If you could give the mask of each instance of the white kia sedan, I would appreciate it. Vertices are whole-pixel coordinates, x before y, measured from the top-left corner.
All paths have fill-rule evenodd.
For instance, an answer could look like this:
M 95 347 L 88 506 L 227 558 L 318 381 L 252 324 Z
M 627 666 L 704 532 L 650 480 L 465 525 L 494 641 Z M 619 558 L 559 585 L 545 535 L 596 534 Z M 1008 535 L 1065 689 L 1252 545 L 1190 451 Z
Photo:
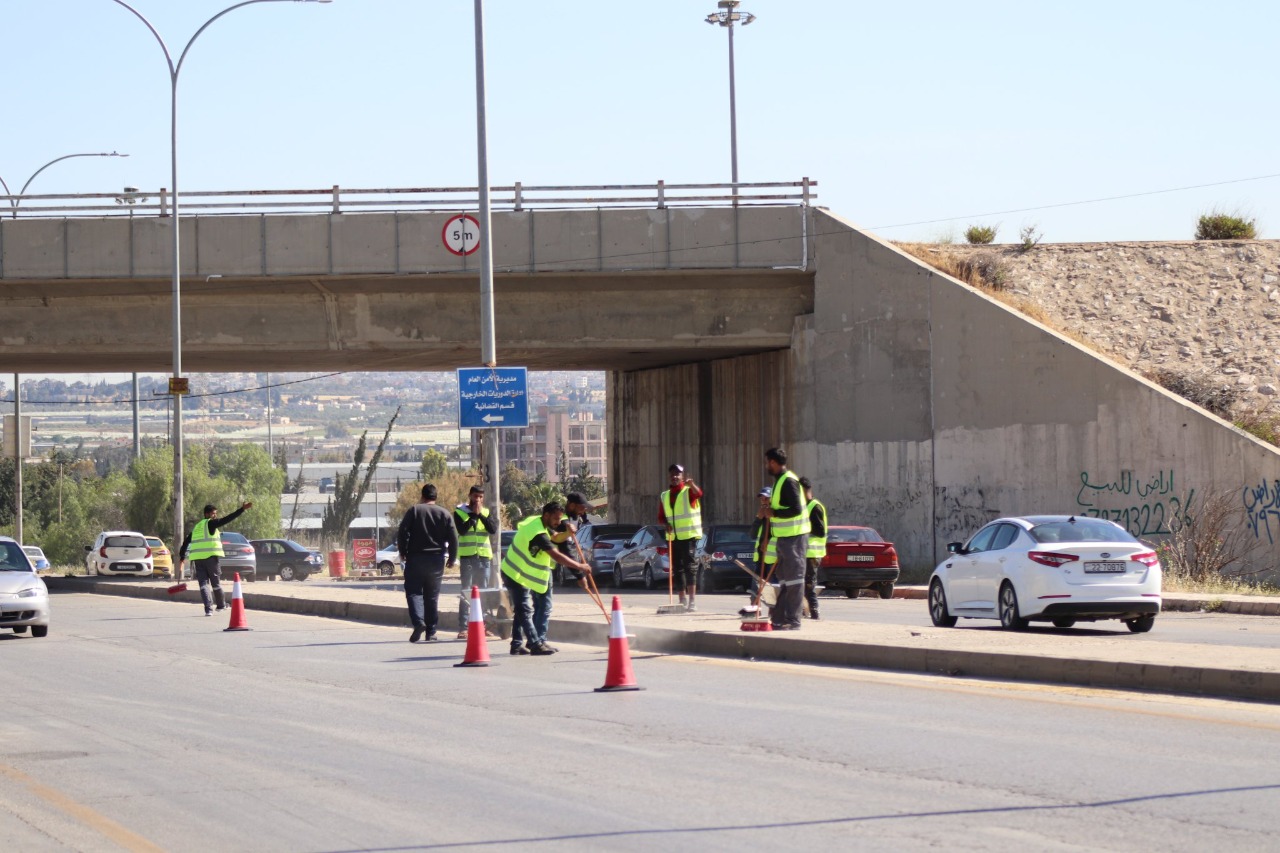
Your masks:
M 49 597 L 45 583 L 36 573 L 34 567 L 21 546 L 13 538 L 0 536 L 0 628 L 8 628 L 18 635 L 30 631 L 35 638 L 47 636 L 49 629 Z
M 1031 621 L 1048 621 L 1058 628 L 1070 628 L 1079 621 L 1119 619 L 1135 634 L 1150 631 L 1161 608 L 1162 569 L 1156 553 L 1112 521 L 1080 516 L 1048 515 L 996 519 L 983 527 L 964 543 L 948 543 L 949 557 L 937 566 L 929 582 L 928 604 L 933 625 L 952 628 L 959 618 L 999 619 L 1005 629 L 1024 630 Z

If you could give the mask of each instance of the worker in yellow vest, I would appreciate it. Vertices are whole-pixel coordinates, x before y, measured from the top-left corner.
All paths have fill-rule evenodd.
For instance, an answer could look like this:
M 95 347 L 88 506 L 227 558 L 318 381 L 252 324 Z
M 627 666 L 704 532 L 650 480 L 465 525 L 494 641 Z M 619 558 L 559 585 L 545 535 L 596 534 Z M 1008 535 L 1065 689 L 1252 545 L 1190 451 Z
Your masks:
M 697 586 L 696 546 L 702 535 L 701 502 L 704 493 L 691 479 L 686 477 L 684 467 L 673 463 L 669 468 L 669 488 L 659 495 L 659 523 L 665 526 L 668 545 L 668 565 L 672 578 L 672 585 L 679 595 L 679 603 L 692 612 L 696 611 L 695 598 Z
M 799 478 L 787 466 L 787 455 L 783 449 L 775 447 L 765 452 L 766 469 L 770 476 L 775 478 L 770 503 L 763 511 L 770 523 L 770 534 L 774 541 L 777 555 L 776 573 L 779 579 L 780 590 L 778 602 L 771 615 L 773 630 L 800 630 L 804 597 L 803 590 L 810 523 Z
M 246 502 L 227 516 L 219 518 L 217 507 L 210 503 L 204 507 L 203 517 L 186 536 L 179 550 L 178 578 L 183 578 L 185 562 L 190 558 L 194 567 L 193 576 L 198 583 L 206 616 L 212 616 L 215 606 L 219 612 L 227 608 L 220 584 L 220 559 L 224 554 L 221 538 L 216 531 L 221 527 L 235 520 L 246 510 L 252 507 L 252 502 Z
M 538 640 L 538 634 L 534 626 L 532 592 L 545 593 L 550 585 L 553 563 L 558 563 L 571 569 L 583 572 L 591 571 L 589 565 L 578 561 L 561 552 L 551 540 L 551 532 L 560 526 L 564 516 L 564 506 L 554 501 L 544 505 L 540 514 L 523 520 L 517 525 L 513 541 L 505 550 L 501 565 L 502 580 L 510 598 L 513 619 L 510 654 L 515 655 L 553 655 L 557 650 Z
M 470 487 L 467 503 L 455 507 L 455 522 L 459 539 L 460 588 L 461 592 L 458 616 L 458 639 L 467 638 L 467 624 L 470 606 L 470 590 L 473 585 L 482 589 L 488 587 L 492 555 L 490 538 L 497 530 L 497 523 L 484 504 L 485 491 L 480 485 Z
M 804 595 L 809 607 L 809 617 L 814 620 L 820 620 L 817 591 L 818 571 L 826 555 L 827 514 L 825 506 L 813 497 L 812 485 L 808 477 L 801 477 L 799 481 L 804 493 L 811 528 L 806 551 L 806 564 L 804 588 Z

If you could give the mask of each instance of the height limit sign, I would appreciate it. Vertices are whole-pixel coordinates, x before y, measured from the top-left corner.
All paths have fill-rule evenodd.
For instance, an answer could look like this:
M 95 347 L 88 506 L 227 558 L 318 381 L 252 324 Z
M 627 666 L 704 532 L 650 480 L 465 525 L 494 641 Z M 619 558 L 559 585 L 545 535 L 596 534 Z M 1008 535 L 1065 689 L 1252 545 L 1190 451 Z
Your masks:
M 480 227 L 478 221 L 469 214 L 460 214 L 452 217 L 446 222 L 442 232 L 442 239 L 445 246 L 451 253 L 460 256 L 470 255 L 479 247 L 480 233 Z

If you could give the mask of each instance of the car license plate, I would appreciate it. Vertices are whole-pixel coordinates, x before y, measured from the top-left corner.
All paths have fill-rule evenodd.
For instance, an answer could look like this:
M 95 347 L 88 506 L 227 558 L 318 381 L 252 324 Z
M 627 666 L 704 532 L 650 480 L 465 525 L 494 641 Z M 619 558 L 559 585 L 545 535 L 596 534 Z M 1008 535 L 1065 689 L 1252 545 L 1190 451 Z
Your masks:
M 1127 571 L 1128 566 L 1127 562 L 1119 561 L 1104 561 L 1102 562 L 1085 562 L 1084 567 L 1084 573 L 1123 573 Z
M 738 553 L 736 556 L 737 559 L 748 560 L 753 558 L 753 555 L 748 552 L 746 553 Z
M 855 554 L 850 554 L 846 556 L 848 562 L 873 562 L 875 557 L 871 555 Z
M 130 570 L 135 571 L 141 569 L 140 564 L 130 563 L 116 563 L 114 567 L 117 570 Z

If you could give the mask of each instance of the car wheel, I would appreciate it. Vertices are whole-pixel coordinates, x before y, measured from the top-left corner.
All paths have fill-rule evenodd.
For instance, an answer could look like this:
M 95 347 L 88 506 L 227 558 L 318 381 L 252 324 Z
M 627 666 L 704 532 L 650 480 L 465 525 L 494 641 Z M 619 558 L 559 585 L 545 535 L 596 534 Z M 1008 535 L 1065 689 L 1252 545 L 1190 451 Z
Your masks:
M 652 566 L 647 564 L 645 565 L 642 578 L 645 590 L 652 590 L 656 587 L 656 583 L 653 574 Z
M 1020 616 L 1016 593 L 1012 584 L 1006 581 L 1001 587 L 999 595 L 999 614 L 1002 627 L 1008 630 L 1019 631 L 1025 630 L 1028 626 L 1028 621 Z
M 1134 619 L 1126 620 L 1125 623 L 1129 631 L 1135 633 L 1145 633 L 1150 631 L 1154 627 L 1155 614 L 1149 614 Z
M 285 564 L 280 566 L 278 572 L 278 576 L 281 581 L 289 581 L 297 579 L 297 574 L 294 568 L 290 565 Z
M 859 596 L 860 590 L 859 588 L 846 588 L 844 591 L 847 598 L 851 599 L 855 599 Z
M 23 634 L 27 632 L 29 626 L 17 626 L 12 628 L 13 634 Z
M 49 630 L 48 626 L 31 626 L 31 632 L 33 637 L 39 638 L 46 637 Z
M 890 581 L 878 583 L 877 586 L 877 590 L 881 599 L 893 599 L 894 583 Z
M 622 569 L 620 563 L 614 563 L 612 570 L 612 585 L 614 589 L 622 589 L 624 585 L 624 578 Z
M 1077 620 L 1072 618 L 1057 618 L 1057 619 L 1052 620 L 1053 627 L 1061 629 L 1068 629 L 1074 626 Z
M 394 571 L 394 565 L 389 561 L 384 561 L 378 564 L 378 571 L 381 576 L 389 577 L 393 575 Z
M 958 621 L 956 617 L 949 614 L 944 587 L 940 580 L 935 580 L 930 587 L 928 599 L 930 616 L 933 624 L 938 627 L 954 627 Z

